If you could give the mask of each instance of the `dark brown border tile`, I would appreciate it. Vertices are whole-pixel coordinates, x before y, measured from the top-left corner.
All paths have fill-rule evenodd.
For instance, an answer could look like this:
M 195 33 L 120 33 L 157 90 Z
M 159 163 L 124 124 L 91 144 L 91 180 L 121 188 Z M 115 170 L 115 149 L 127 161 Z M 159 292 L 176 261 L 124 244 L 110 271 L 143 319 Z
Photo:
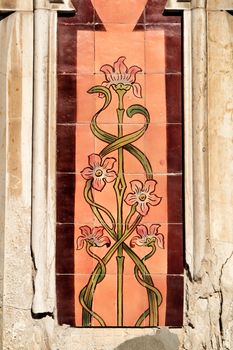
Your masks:
M 56 273 L 64 274 L 66 273 L 73 274 L 74 272 L 74 224 L 57 224 L 56 227 Z
M 74 210 L 75 188 L 75 175 L 73 174 L 57 174 L 57 197 L 56 201 L 57 205 L 57 222 L 60 223 L 73 223 L 74 221 Z
M 165 30 L 165 34 L 166 56 L 166 71 L 167 73 L 176 72 L 181 72 L 182 68 L 182 30 L 181 25 L 170 25 L 172 26 L 167 26 Z
M 58 73 L 76 73 L 76 64 L 77 58 L 75 52 L 76 54 L 77 44 L 77 27 L 75 26 L 65 26 L 62 25 L 58 26 Z
M 145 28 L 144 24 L 137 24 L 134 29 L 134 31 L 144 31 L 145 29 Z
M 183 247 L 183 225 L 181 224 L 169 224 L 168 227 L 168 274 L 183 274 L 184 268 Z
M 56 275 L 56 282 L 57 300 L 58 322 L 59 325 L 66 324 L 73 326 L 75 326 L 75 320 L 74 289 L 74 275 Z
M 180 124 L 167 124 L 167 151 L 168 149 L 167 156 L 167 172 L 170 173 L 177 173 L 182 172 L 183 165 L 182 158 L 183 149 L 182 147 L 183 143 L 182 136 L 182 125 Z
M 167 181 L 168 203 L 168 223 L 182 223 L 183 221 L 183 186 L 182 175 L 168 175 L 167 177 Z
M 76 13 L 71 15 L 66 16 L 68 15 L 59 16 L 59 24 L 81 24 L 94 23 L 94 15 L 95 11 L 93 6 L 91 2 L 91 0 L 72 0 L 73 6 L 75 7 Z
M 75 172 L 75 133 L 76 129 L 75 125 L 57 125 L 57 171 L 60 172 Z
M 181 23 L 181 15 L 177 13 L 177 16 L 171 16 L 167 13 L 165 16 L 164 11 L 167 0 L 148 0 L 145 10 L 145 22 L 148 23 Z
M 76 121 L 76 78 L 77 80 L 76 75 L 58 75 L 57 80 L 58 78 L 58 87 L 57 110 L 57 123 L 75 123 Z
M 106 30 L 103 24 L 101 23 L 96 23 L 94 27 L 95 31 L 106 31 Z
M 167 278 L 167 297 L 166 314 L 166 318 L 165 325 L 171 327 L 182 327 L 183 325 L 183 316 L 184 284 L 184 280 L 183 276 L 175 275 L 168 275 Z
M 166 87 L 167 109 L 167 122 L 170 123 L 181 123 L 182 121 L 182 76 L 179 72 L 178 74 L 166 74 Z

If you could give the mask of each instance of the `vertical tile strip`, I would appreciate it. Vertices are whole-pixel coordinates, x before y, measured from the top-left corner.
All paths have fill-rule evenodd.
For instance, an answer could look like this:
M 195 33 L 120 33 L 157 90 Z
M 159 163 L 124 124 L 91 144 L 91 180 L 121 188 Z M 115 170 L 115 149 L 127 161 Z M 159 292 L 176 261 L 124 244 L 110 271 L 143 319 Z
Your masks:
M 76 28 L 66 25 L 62 25 L 63 18 L 58 20 L 58 89 L 57 134 L 57 172 L 61 172 L 57 174 L 57 221 L 65 223 L 74 223 L 74 209 L 75 176 L 67 172 L 74 171 L 75 155 L 74 127 L 68 125 L 76 120 L 76 116 L 76 50 Z M 69 231 L 66 237 L 62 236 L 65 241 L 64 245 L 61 242 L 59 233 L 61 229 L 61 225 L 57 222 L 57 237 L 56 260 L 56 270 L 57 274 L 56 281 L 58 316 L 58 320 L 59 324 L 67 323 L 75 327 L 74 286 L 74 225 L 63 226 L 63 231 L 68 226 Z M 69 247 L 69 271 L 64 269 L 65 274 L 59 274 L 62 263 L 58 260 L 66 257 L 63 251 L 64 247 Z M 65 141 L 70 134 L 72 140 L 71 144 L 68 148 L 68 144 L 63 150 L 61 143 L 65 135 Z M 69 55 L 74 56 L 75 60 L 67 61 L 67 55 L 63 54 L 69 52 L 68 45 L 72 43 L 72 51 Z M 67 44 L 65 41 L 67 34 L 70 40 Z M 67 205 L 64 212 L 64 202 Z M 69 147 L 71 152 L 66 152 Z M 71 88 L 73 92 L 69 92 Z M 63 123 L 62 127 L 59 123 Z M 69 164 L 65 163 L 69 160 Z M 71 168 L 67 168 L 68 164 Z
M 67 265 L 62 262 L 57 263 L 57 284 L 58 312 L 59 324 L 65 323 L 75 326 L 74 277 L 74 211 L 75 175 L 69 173 L 74 171 L 75 149 L 71 150 L 70 155 L 67 148 L 58 147 L 58 180 L 57 184 L 58 194 L 57 204 L 58 208 L 58 235 L 57 260 L 64 256 L 66 260 L 67 251 L 70 250 L 69 261 Z M 105 30 L 90 1 L 80 0 L 81 6 L 85 6 L 83 14 L 79 11 L 74 17 L 59 19 L 58 49 L 58 80 L 59 84 L 58 101 L 58 140 L 59 145 L 64 137 L 68 141 L 69 135 L 74 137 L 73 129 L 76 122 L 76 104 L 77 94 L 76 90 L 77 72 L 76 67 L 77 53 L 77 30 Z M 181 55 L 179 47 L 181 43 L 180 30 L 180 17 L 162 17 L 162 10 L 165 4 L 165 0 L 148 0 L 145 11 L 140 17 L 135 30 L 144 30 L 144 26 L 150 24 L 170 28 L 165 30 L 166 36 L 166 86 L 168 122 L 178 124 L 173 128 L 179 128 L 181 124 L 181 86 L 180 82 L 181 74 Z M 174 252 L 168 256 L 167 297 L 166 326 L 181 326 L 183 314 L 183 276 L 178 275 L 181 271 L 181 260 L 177 265 L 177 269 L 172 268 L 174 255 L 182 260 L 182 236 L 178 234 L 173 235 L 175 225 L 168 225 L 168 249 Z M 168 200 L 168 222 L 182 224 L 182 187 L 181 176 L 167 176 Z M 180 172 L 180 161 L 168 154 L 167 160 L 168 164 L 168 172 Z M 180 133 L 167 138 L 167 147 L 174 147 L 174 137 L 178 147 L 181 147 Z M 171 104 L 176 103 L 176 96 L 179 101 L 174 115 L 170 121 Z M 61 253 L 63 239 L 66 239 L 65 246 L 66 252 Z M 172 135 L 172 129 L 167 126 L 168 135 Z M 173 247 L 178 243 L 180 254 Z M 64 232 L 66 226 L 69 231 L 67 237 Z M 174 82 L 176 86 L 172 93 L 171 87 L 174 87 Z M 176 210 L 174 210 L 174 201 L 176 201 Z M 79 1 L 73 1 L 76 5 Z M 73 92 L 67 92 L 71 88 Z M 168 275 L 173 273 L 177 275 Z M 159 11 L 157 6 L 159 3 Z
M 166 321 L 166 325 L 170 327 L 181 327 L 183 322 L 183 301 L 184 283 L 183 276 L 177 275 L 167 275 L 167 288 L 168 292 L 167 297 L 167 302 Z
M 167 151 L 168 149 L 167 160 L 168 173 L 167 180 L 168 202 L 168 253 L 167 298 L 166 321 L 167 326 L 181 327 L 183 320 L 183 277 L 179 275 L 169 275 L 176 273 L 182 273 L 181 268 L 183 261 L 183 251 L 181 225 L 173 225 L 175 224 L 182 224 L 183 220 L 183 208 L 182 179 L 181 175 L 183 171 L 182 166 L 182 134 L 181 130 L 182 124 L 182 95 L 181 76 L 182 78 L 181 67 L 182 60 L 181 51 L 181 25 L 174 24 L 174 30 L 171 25 L 171 31 L 166 30 L 166 88 L 167 110 Z M 174 255 L 178 260 L 174 262 Z M 179 156 L 177 159 L 177 153 Z
M 77 93 L 76 89 L 77 85 L 77 31 L 92 30 L 104 31 L 105 29 L 93 7 L 90 0 L 72 1 L 77 11 L 75 16 L 64 16 L 58 18 L 58 97 L 57 120 L 57 236 L 56 259 L 56 271 L 57 275 L 56 280 L 58 316 L 59 325 L 65 323 L 75 327 L 75 294 L 74 255 L 75 251 L 74 240 L 74 229 L 75 185 L 76 178 L 74 174 L 75 172 L 75 137 L 77 106 Z M 59 261 L 63 258 L 66 261 Z

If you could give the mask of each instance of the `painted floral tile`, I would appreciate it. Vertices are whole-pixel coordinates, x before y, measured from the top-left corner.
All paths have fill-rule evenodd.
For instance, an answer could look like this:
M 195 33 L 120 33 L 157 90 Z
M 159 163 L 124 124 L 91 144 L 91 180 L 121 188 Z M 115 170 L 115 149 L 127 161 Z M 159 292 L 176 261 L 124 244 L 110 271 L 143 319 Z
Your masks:
M 163 17 L 164 0 L 128 0 L 107 1 L 101 0 L 77 1 L 73 2 L 77 10 L 76 16 L 59 19 L 58 42 L 58 91 L 57 144 L 57 250 L 56 255 L 59 322 L 82 327 L 128 327 L 181 326 L 183 310 L 183 239 L 182 154 L 182 113 L 181 30 L 179 17 Z M 65 282 L 69 291 L 65 297 Z M 132 294 L 135 298 L 132 306 Z

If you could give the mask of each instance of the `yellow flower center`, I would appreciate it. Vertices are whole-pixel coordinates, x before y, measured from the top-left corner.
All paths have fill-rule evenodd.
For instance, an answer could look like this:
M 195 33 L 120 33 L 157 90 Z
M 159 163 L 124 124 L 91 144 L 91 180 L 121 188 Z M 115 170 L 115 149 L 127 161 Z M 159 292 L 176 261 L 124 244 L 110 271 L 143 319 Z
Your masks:
M 146 194 L 142 193 L 141 193 L 139 197 L 140 202 L 141 201 L 145 201 L 147 197 Z
M 101 177 L 103 175 L 103 171 L 101 169 L 97 169 L 99 170 L 96 170 L 95 175 L 97 177 Z

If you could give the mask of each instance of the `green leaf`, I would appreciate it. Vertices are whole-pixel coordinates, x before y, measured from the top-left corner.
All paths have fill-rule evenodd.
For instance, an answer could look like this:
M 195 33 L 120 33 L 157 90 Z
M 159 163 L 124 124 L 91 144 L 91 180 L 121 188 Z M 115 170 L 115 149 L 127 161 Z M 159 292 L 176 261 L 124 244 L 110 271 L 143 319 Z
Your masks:
M 110 89 L 101 85 L 97 85 L 99 86 L 95 86 L 89 89 L 87 92 L 91 94 L 96 93 L 101 94 L 99 95 L 104 95 L 105 99 L 105 102 L 103 106 L 99 112 L 107 108 L 110 103 L 112 99 L 112 95 Z
M 144 116 L 146 119 L 146 123 L 149 124 L 150 122 L 150 116 L 148 110 L 143 106 L 139 104 L 136 104 L 129 106 L 126 112 L 128 117 L 131 118 L 136 114 L 140 114 Z

